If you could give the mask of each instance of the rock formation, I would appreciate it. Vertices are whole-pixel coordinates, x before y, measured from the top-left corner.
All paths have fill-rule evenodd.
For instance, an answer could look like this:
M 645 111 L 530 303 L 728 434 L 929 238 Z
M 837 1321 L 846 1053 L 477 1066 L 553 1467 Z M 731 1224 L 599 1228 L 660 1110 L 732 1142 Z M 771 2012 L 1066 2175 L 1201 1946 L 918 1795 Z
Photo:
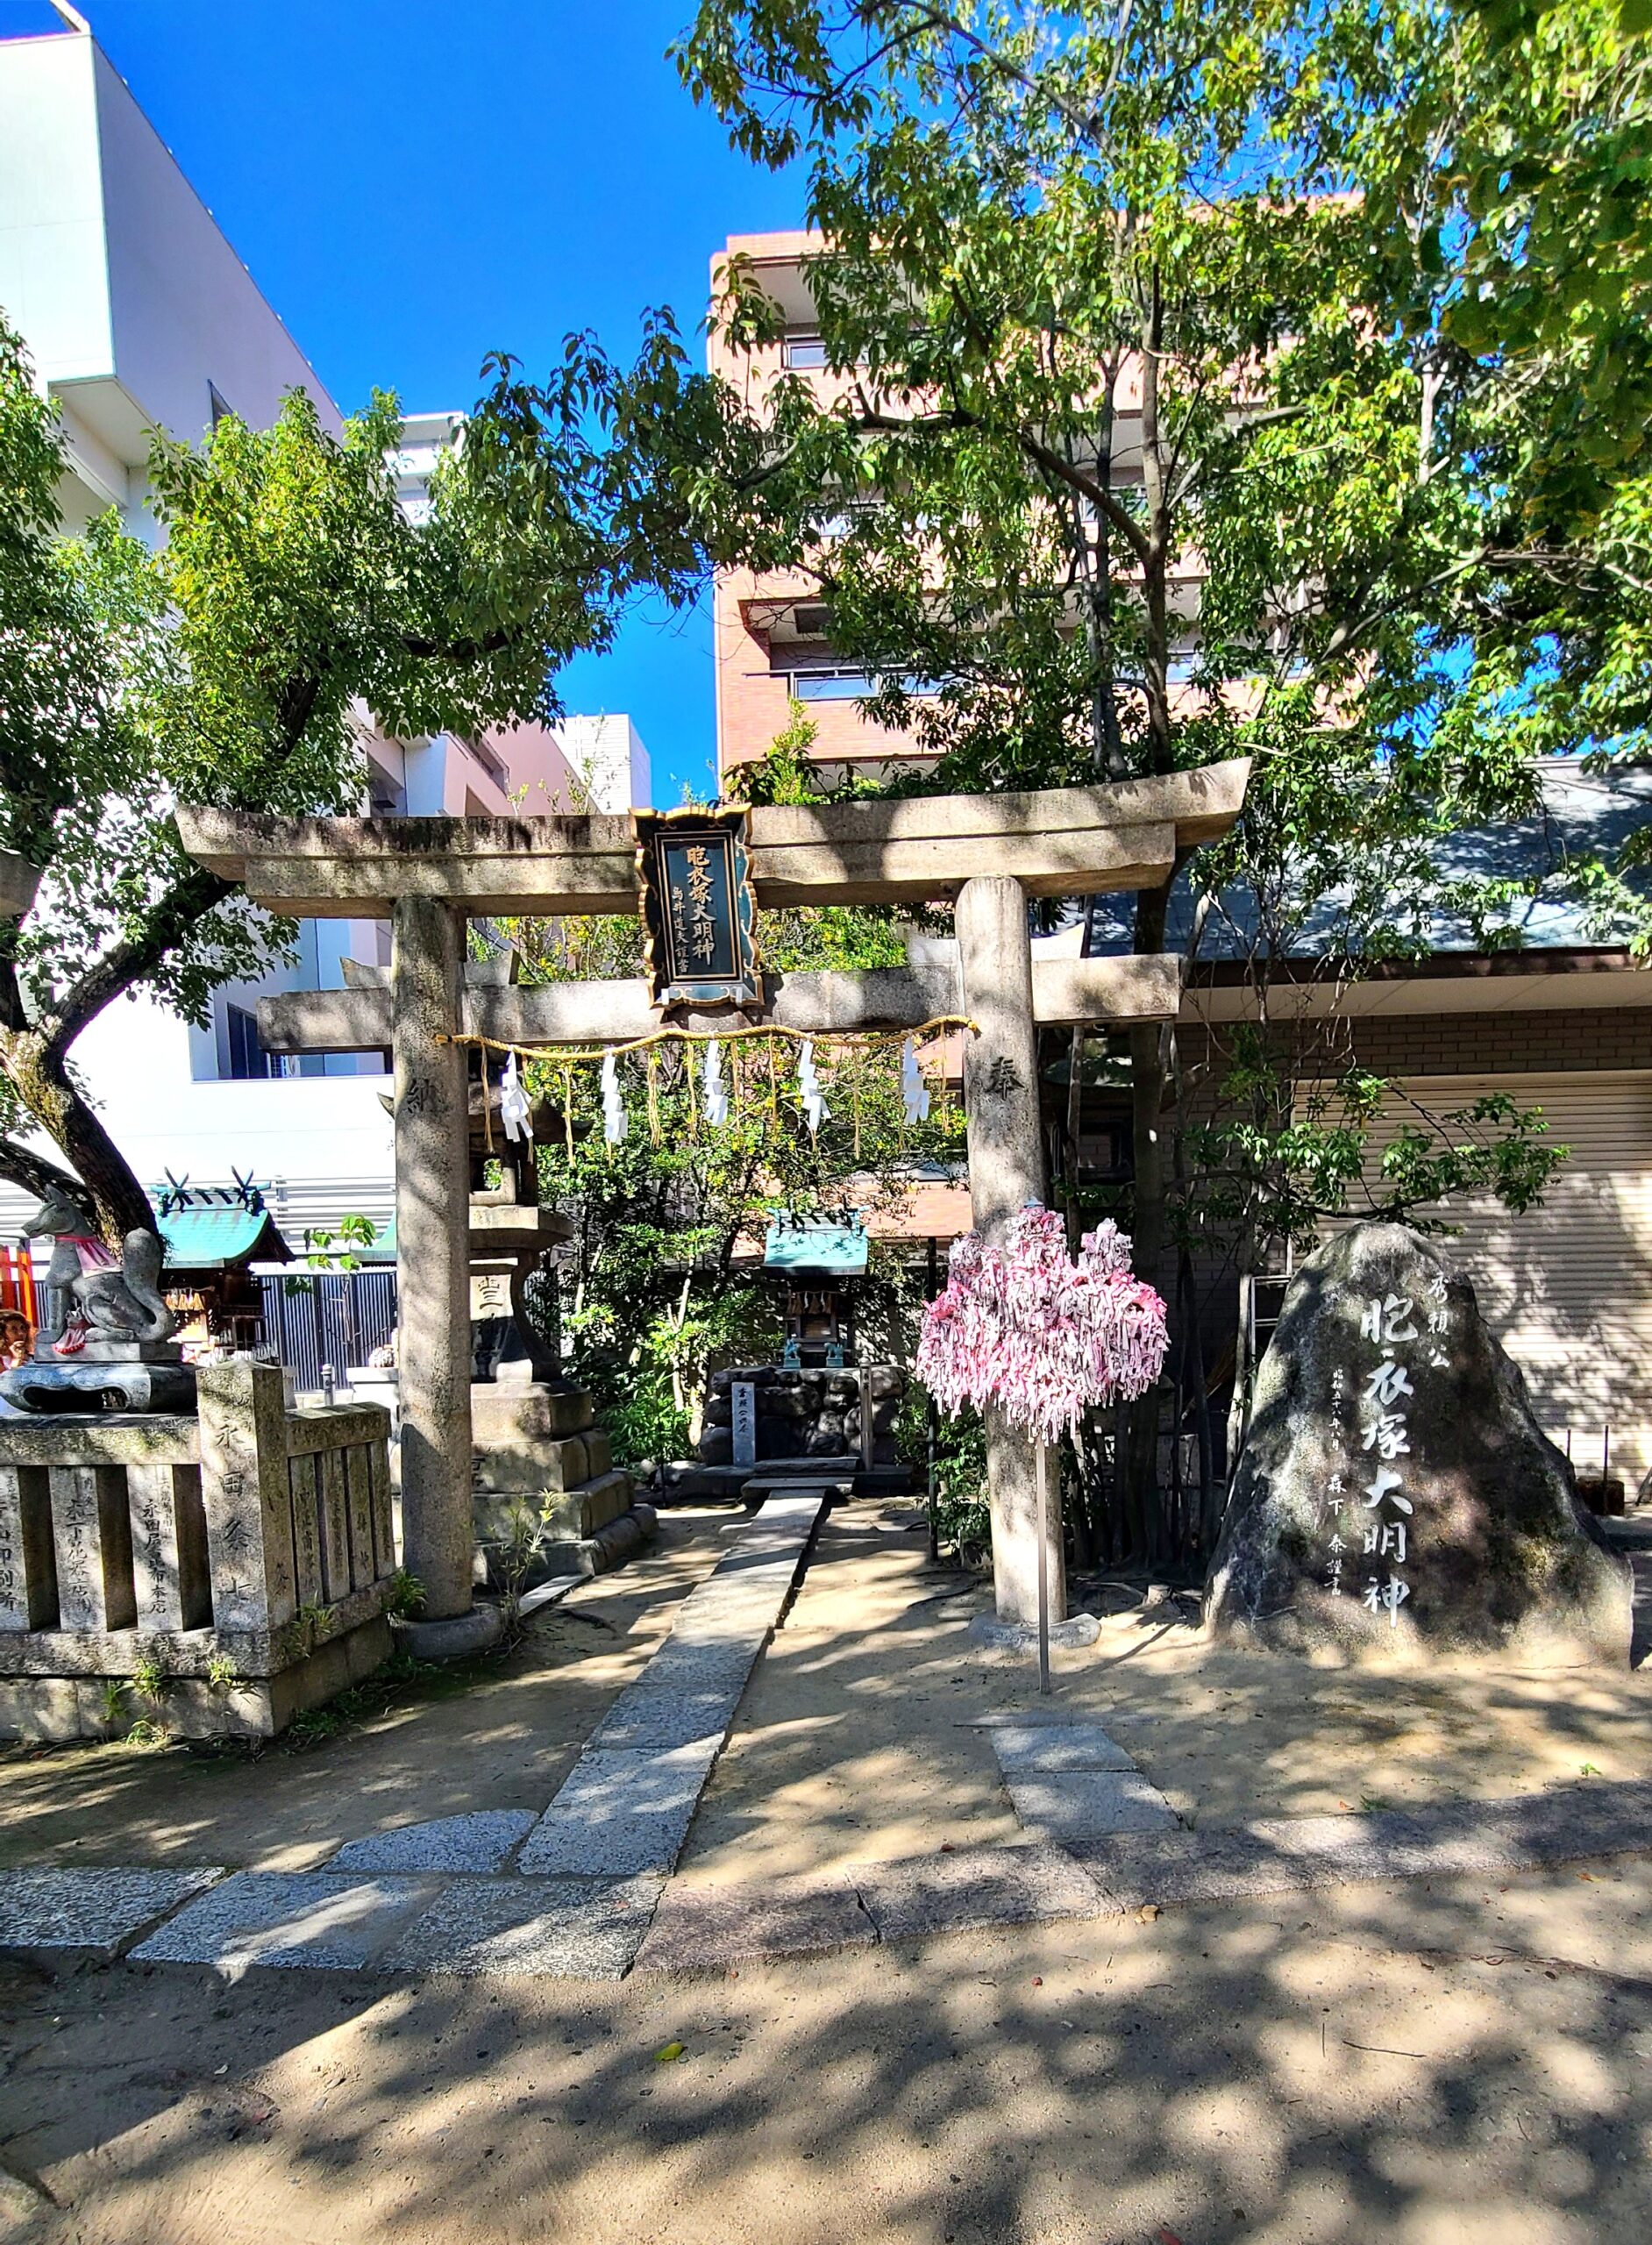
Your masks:
M 1631 1634 L 1631 1573 L 1577 1502 L 1570 1464 L 1535 1424 L 1521 1376 L 1485 1322 L 1470 1286 L 1424 1237 L 1396 1223 L 1373 1223 L 1343 1232 L 1305 1263 L 1288 1290 L 1279 1323 L 1258 1371 L 1253 1413 L 1205 1600 L 1207 1628 L 1283 1650 L 1488 1655 L 1554 1664 L 1588 1661 L 1627 1664 Z

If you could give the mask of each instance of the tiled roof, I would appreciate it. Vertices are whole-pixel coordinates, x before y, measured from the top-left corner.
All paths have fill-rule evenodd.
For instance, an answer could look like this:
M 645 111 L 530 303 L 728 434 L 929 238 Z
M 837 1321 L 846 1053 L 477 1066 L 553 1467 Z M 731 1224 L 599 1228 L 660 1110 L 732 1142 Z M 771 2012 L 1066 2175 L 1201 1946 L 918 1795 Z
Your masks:
M 1574 757 L 1545 759 L 1538 770 L 1543 808 L 1529 818 L 1454 834 L 1441 840 L 1435 860 L 1443 880 L 1499 880 L 1543 882 L 1536 894 L 1514 900 L 1504 916 L 1509 941 L 1524 951 L 1608 949 L 1621 940 L 1614 930 L 1596 925 L 1579 894 L 1565 893 L 1566 865 L 1598 855 L 1610 863 L 1633 832 L 1652 822 L 1652 771 L 1633 769 L 1589 773 Z M 1229 893 L 1209 916 L 1200 937 L 1199 958 L 1206 962 L 1248 957 L 1253 918 L 1245 896 Z M 1086 950 L 1089 956 L 1114 955 L 1130 949 L 1132 901 L 1129 894 L 1093 898 Z M 1326 897 L 1292 949 L 1305 954 L 1323 955 L 1348 899 L 1333 894 Z M 1194 897 L 1186 875 L 1172 889 L 1164 949 L 1186 952 L 1192 930 Z M 1429 932 L 1436 952 L 1470 952 L 1482 948 L 1466 923 L 1442 914 Z

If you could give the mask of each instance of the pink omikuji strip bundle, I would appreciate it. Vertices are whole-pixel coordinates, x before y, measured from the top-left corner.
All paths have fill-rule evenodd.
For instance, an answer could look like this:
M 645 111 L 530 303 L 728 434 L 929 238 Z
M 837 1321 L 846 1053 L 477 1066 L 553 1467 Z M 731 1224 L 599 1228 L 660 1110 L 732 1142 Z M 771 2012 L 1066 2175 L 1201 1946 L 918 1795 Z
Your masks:
M 1130 1241 L 1109 1220 L 1085 1237 L 1076 1260 L 1067 1255 L 1063 1220 L 1057 1213 L 1030 1203 L 1009 1222 L 1000 1251 L 972 1231 L 958 1240 L 950 1252 L 948 1285 L 926 1310 L 916 1358 L 916 1373 L 951 1416 L 967 1402 L 996 1404 L 1012 1422 L 1043 1443 L 1054 1443 L 1092 1406 L 1138 1397 L 1157 1379 L 1169 1346 L 1164 1303 L 1156 1291 L 1130 1272 Z

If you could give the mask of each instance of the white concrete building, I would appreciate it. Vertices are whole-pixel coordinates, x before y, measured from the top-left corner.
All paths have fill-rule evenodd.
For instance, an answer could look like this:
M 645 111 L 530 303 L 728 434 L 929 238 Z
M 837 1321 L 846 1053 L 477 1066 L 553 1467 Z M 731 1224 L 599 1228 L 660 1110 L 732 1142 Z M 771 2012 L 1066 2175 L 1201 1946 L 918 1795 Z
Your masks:
M 68 28 L 59 33 L 0 40 L 0 303 L 29 343 L 38 372 L 62 411 L 75 474 L 62 497 L 66 526 L 75 529 L 112 504 L 134 525 L 142 514 L 150 429 L 157 426 L 194 440 L 227 409 L 256 425 L 273 420 L 284 391 L 303 387 L 334 430 L 340 418 L 325 389 L 89 32 Z
M 629 716 L 620 715 L 569 716 L 558 729 L 563 750 L 577 775 L 589 808 L 598 812 L 620 814 L 652 803 L 652 777 L 648 753 Z
M 290 388 L 305 388 L 331 430 L 342 426 L 336 404 L 84 24 L 61 5 L 62 32 L 0 39 L 0 307 L 27 344 L 39 377 L 61 411 L 71 464 L 61 496 L 65 530 L 76 531 L 111 505 L 140 536 L 155 528 L 145 508 L 150 430 L 196 441 L 226 410 L 259 426 L 272 423 Z M 255 1031 L 256 997 L 278 990 L 341 987 L 343 959 L 388 961 L 387 923 L 304 923 L 295 964 L 257 982 L 220 988 L 207 1027 L 197 1030 L 146 998 L 117 1001 L 78 1041 L 74 1056 L 117 1143 L 146 1183 L 186 1174 L 203 1186 L 252 1172 L 296 1249 L 306 1225 L 329 1227 L 352 1211 L 387 1222 L 392 1201 L 391 1142 L 382 1065 L 371 1054 L 282 1062 L 261 1052 Z M 559 731 L 535 724 L 469 738 L 446 734 L 402 741 L 383 734 L 363 709 L 358 723 L 367 782 L 363 809 L 382 815 L 478 815 L 571 808 L 597 795 L 602 808 L 622 810 L 647 801 L 648 759 L 627 717 L 573 718 Z M 409 416 L 395 465 L 403 507 L 416 523 L 426 509 L 429 478 L 440 453 L 460 439 L 462 414 Z M 26 1196 L 0 1185 L 0 1238 L 12 1237 Z

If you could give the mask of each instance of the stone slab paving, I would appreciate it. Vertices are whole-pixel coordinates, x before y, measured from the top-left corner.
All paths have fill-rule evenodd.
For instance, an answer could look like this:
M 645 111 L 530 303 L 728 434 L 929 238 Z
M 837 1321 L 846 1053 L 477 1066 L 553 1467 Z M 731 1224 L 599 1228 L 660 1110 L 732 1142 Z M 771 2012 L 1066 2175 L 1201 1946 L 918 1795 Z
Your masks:
M 154 1872 L 39 1870 L 0 1877 L 0 1946 L 74 1959 L 100 1947 L 114 1955 L 161 1909 L 178 1913 L 128 1954 L 139 1962 L 207 1964 L 234 1971 L 256 1964 L 340 1970 L 616 1978 L 630 1968 L 665 1972 L 717 1970 L 751 1957 L 775 1957 L 1043 1919 L 1072 1919 L 1352 1883 L 1524 1870 L 1628 1853 L 1652 1855 L 1652 1782 L 1570 1785 L 1542 1795 L 1376 1814 L 1263 1819 L 1243 1828 L 1089 1835 L 1064 1849 L 1038 1845 L 961 1850 L 929 1859 L 861 1866 L 822 1878 L 763 1887 L 672 1890 L 660 1872 L 637 1877 L 260 1873 Z
M 1179 1822 L 1165 1797 L 1140 1771 L 1133 1757 L 1099 1724 L 1051 1719 L 1022 1725 L 996 1723 L 988 1731 L 1010 1799 L 1021 1824 L 1037 1838 L 1065 1844 L 1111 1834 L 1176 1828 Z
M 1107 1906 L 1094 1879 L 1058 1847 L 1036 1845 L 970 1849 L 936 1857 L 868 1866 L 852 1873 L 858 1896 L 882 1940 L 894 1942 L 965 1926 L 997 1926 L 1100 1915 Z
M 782 1614 L 829 1499 L 824 1489 L 769 1500 L 713 1571 L 683 1601 L 664 1643 L 615 1703 L 522 1849 L 517 1868 L 523 1874 L 609 1878 L 671 1871 L 680 1854 L 701 1792 L 727 1735 L 749 1676 Z
M 324 1866 L 333 1871 L 380 1872 L 431 1871 L 483 1875 L 498 1871 L 538 1820 L 536 1810 L 478 1812 L 426 1821 L 377 1833 L 343 1845 Z
M 663 1874 L 617 1880 L 569 1878 L 456 1878 L 378 1959 L 378 1969 L 388 1971 L 618 1979 L 630 1969 L 665 1885 Z
M 1039 1836 L 1067 1846 L 1082 1839 L 1110 1834 L 1177 1828 L 1178 1820 L 1164 1797 L 1139 1770 L 1079 1770 L 1007 1778 L 1007 1789 L 1022 1827 Z
M 46 1867 L 10 1872 L 0 1879 L 0 1951 L 24 1953 L 38 1950 L 78 1955 L 87 1961 L 110 1960 L 225 1875 L 217 1868 L 180 1870 Z
M 995 1755 L 1005 1778 L 1070 1771 L 1132 1771 L 1138 1767 L 1133 1757 L 1099 1724 L 1073 1722 L 994 1727 L 989 1735 Z
M 859 1901 L 855 1884 L 845 1875 L 815 1880 L 790 1882 L 763 1889 L 666 1889 L 635 1961 L 638 1971 L 675 1974 L 723 1970 L 744 1961 L 772 1956 L 797 1956 L 878 1943 L 879 1931 Z
M 437 1878 L 385 1874 L 376 1877 L 316 1872 L 238 1873 L 193 1902 L 131 1953 L 137 1962 L 203 1964 L 235 1971 L 254 1965 L 352 1970 L 369 1968 L 443 1890 Z
M 1406 1812 L 1267 1819 L 1235 1829 L 1088 1839 L 1071 1846 L 1115 1906 L 1212 1900 L 1347 1883 L 1513 1871 L 1625 1853 L 1652 1852 L 1652 1783 L 1565 1787 L 1550 1793 L 1488 1801 L 1456 1801 Z
M 700 1797 L 722 1744 L 720 1735 L 678 1747 L 584 1752 L 523 1847 L 518 1867 L 524 1875 L 555 1874 L 590 1877 L 628 1877 L 644 1871 L 670 1872 L 680 1856 Z
M 635 1680 L 659 1689 L 671 1689 L 685 1693 L 701 1692 L 742 1693 L 770 1633 L 766 1625 L 760 1632 L 751 1631 L 741 1639 L 690 1640 L 667 1638 Z
M 741 1696 L 737 1691 L 680 1693 L 668 1686 L 639 1681 L 621 1692 L 587 1743 L 587 1751 L 595 1753 L 623 1749 L 677 1747 L 714 1736 L 724 1743 Z

